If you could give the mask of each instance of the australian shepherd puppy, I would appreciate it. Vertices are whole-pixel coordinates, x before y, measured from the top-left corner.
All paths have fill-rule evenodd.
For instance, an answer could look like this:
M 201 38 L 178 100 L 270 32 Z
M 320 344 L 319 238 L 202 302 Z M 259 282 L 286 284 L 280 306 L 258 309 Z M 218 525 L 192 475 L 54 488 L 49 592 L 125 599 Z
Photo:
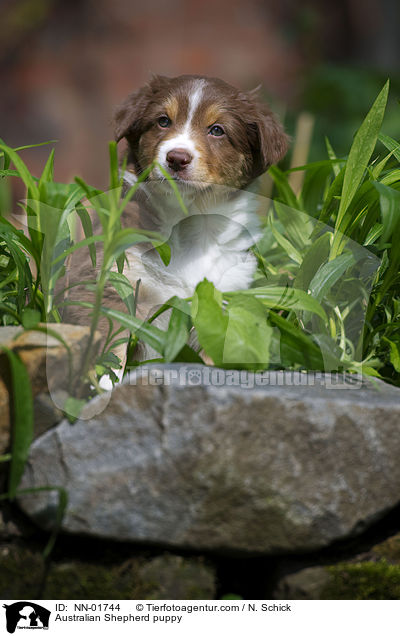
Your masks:
M 127 143 L 127 165 L 124 178 L 128 189 L 149 166 L 156 162 L 153 169 L 138 189 L 133 202 L 128 207 L 122 219 L 124 226 L 156 230 L 166 237 L 171 248 L 171 259 L 168 266 L 164 265 L 157 251 L 146 243 L 136 245 L 126 250 L 127 262 L 124 272 L 134 287 L 139 278 L 138 316 L 144 319 L 172 296 L 191 297 L 197 284 L 207 277 L 221 292 L 248 288 L 253 279 L 257 261 L 248 250 L 255 242 L 259 233 L 257 197 L 246 190 L 251 182 L 284 156 L 287 148 L 287 137 L 279 121 L 266 104 L 259 103 L 254 94 L 242 92 L 219 79 L 193 75 L 185 75 L 173 78 L 156 76 L 145 86 L 134 92 L 118 107 L 115 117 L 115 131 L 117 142 L 125 138 Z M 87 263 L 81 265 L 75 276 L 79 281 L 88 277 L 90 267 Z M 186 211 L 180 205 L 166 174 L 173 179 L 180 192 Z M 118 305 L 117 297 L 110 288 L 104 301 L 106 305 Z M 81 310 L 71 307 L 70 320 L 80 322 Z M 142 360 L 150 354 L 143 349 L 137 354 Z M 86 294 L 74 287 L 75 299 Z

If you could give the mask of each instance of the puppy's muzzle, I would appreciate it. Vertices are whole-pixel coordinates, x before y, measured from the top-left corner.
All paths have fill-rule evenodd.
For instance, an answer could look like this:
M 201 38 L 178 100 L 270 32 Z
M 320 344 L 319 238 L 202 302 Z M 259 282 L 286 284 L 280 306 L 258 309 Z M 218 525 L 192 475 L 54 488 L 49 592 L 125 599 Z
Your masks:
M 171 150 L 167 153 L 166 158 L 168 165 L 169 169 L 175 172 L 180 172 L 184 171 L 191 162 L 193 158 L 191 154 L 184 149 L 177 148 Z

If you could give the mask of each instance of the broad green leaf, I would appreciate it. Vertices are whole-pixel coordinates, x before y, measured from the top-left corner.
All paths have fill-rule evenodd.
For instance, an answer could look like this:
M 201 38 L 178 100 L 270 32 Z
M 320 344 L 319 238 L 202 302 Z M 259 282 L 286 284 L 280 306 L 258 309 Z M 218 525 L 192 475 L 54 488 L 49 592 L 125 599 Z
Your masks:
M 81 411 L 87 402 L 82 399 L 78 399 L 72 396 L 68 396 L 65 401 L 63 406 L 63 410 L 67 417 L 70 422 L 74 422 L 78 418 Z
M 389 339 L 383 336 L 383 340 L 389 344 L 390 350 L 390 361 L 394 368 L 399 374 L 400 372 L 400 343 Z
M 271 325 L 278 328 L 280 337 L 280 346 L 281 366 L 284 368 L 292 368 L 298 365 L 309 370 L 324 370 L 324 361 L 319 347 L 313 342 L 312 338 L 303 331 L 272 310 L 269 315 L 269 321 Z
M 200 364 L 204 364 L 203 360 L 200 356 L 194 349 L 187 345 L 184 345 L 182 349 L 179 352 L 174 359 L 175 362 L 195 363 Z
M 173 361 L 184 346 L 188 342 L 190 326 L 190 307 L 187 301 L 175 297 L 170 301 L 173 302 L 173 306 L 166 336 L 164 352 L 164 358 L 166 362 Z
M 168 266 L 170 262 L 171 258 L 171 249 L 168 243 L 164 242 L 165 243 L 158 244 L 154 244 L 155 249 L 156 249 L 160 256 L 165 266 Z
M 40 311 L 27 307 L 21 312 L 22 324 L 26 329 L 29 329 L 36 326 L 40 322 L 41 316 Z
M 242 369 L 258 369 L 267 367 L 269 360 L 269 350 L 272 333 L 272 329 L 267 322 L 267 311 L 260 301 L 253 297 L 239 294 L 232 298 L 227 307 L 228 320 L 223 351 L 223 360 L 224 366 Z
M 223 362 L 223 356 L 226 330 L 228 325 L 228 316 L 223 312 L 222 305 L 222 298 L 221 294 L 210 281 L 204 279 L 196 288 L 192 303 L 192 318 L 201 348 L 212 358 L 216 366 L 220 366 Z

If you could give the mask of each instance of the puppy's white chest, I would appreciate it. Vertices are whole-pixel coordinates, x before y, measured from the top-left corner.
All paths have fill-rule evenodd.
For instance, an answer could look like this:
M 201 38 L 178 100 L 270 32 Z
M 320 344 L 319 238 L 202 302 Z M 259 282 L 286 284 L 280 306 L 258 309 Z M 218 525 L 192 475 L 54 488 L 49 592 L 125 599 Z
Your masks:
M 135 249 L 129 250 L 131 255 L 128 276 L 131 280 L 140 278 L 142 287 L 146 288 L 146 297 L 150 295 L 155 305 L 162 303 L 172 296 L 188 297 L 192 296 L 197 284 L 207 277 L 220 291 L 233 291 L 248 288 L 252 282 L 257 261 L 249 249 L 257 240 L 259 232 L 259 222 L 256 212 L 258 200 L 254 194 L 246 192 L 232 199 L 221 201 L 201 210 L 194 205 L 188 206 L 189 212 L 187 216 L 177 214 L 177 210 L 166 205 L 157 205 L 161 232 L 167 237 L 171 250 L 171 260 L 167 267 L 163 264 L 159 255 L 153 250 L 141 251 L 139 259 Z
M 230 291 L 247 288 L 251 283 L 256 263 L 252 254 L 244 250 L 236 249 L 232 246 L 228 249 L 212 240 L 212 237 L 205 236 L 196 243 L 192 240 L 179 245 L 179 249 L 173 249 L 178 246 L 172 245 L 172 256 L 170 266 L 170 273 L 176 277 L 176 282 L 185 292 L 186 297 L 191 295 L 199 282 L 206 278 L 222 291 Z

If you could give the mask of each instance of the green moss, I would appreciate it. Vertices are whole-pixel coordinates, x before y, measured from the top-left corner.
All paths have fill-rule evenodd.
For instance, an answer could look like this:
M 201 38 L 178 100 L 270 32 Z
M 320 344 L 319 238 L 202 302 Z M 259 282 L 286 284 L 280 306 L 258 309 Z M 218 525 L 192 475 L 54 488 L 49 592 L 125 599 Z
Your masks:
M 114 599 L 204 599 L 214 598 L 215 592 L 214 571 L 199 558 L 187 558 L 166 553 L 161 556 L 150 558 L 137 557 L 113 563 L 108 556 L 105 563 L 97 563 L 75 560 L 51 563 L 47 574 L 42 596 L 48 599 L 97 599 L 101 600 Z M 44 574 L 44 563 L 40 554 L 21 546 L 11 545 L 0 550 L 0 598 L 27 600 L 38 597 Z
M 372 549 L 372 552 L 379 557 L 385 559 L 390 563 L 400 565 L 400 533 L 389 538 L 383 542 L 379 544 Z
M 69 599 L 79 598 L 84 599 L 137 599 L 147 598 L 153 591 L 153 586 L 142 580 L 139 574 L 140 559 L 132 559 L 122 564 L 110 567 L 105 565 L 76 561 L 65 563 L 52 563 L 47 577 L 43 593 L 43 598 L 54 599 L 64 598 Z M 0 553 L 0 598 L 7 599 L 18 598 L 22 600 L 36 598 L 41 585 L 44 571 L 44 564 L 40 554 L 33 553 L 27 549 L 13 546 L 3 549 Z
M 15 549 L 15 547 L 2 547 L 0 554 L 0 598 L 5 599 L 15 599 L 19 598 L 23 600 L 31 598 L 37 598 L 44 569 L 43 559 L 38 555 L 23 549 Z
M 400 597 L 400 566 L 388 563 L 384 558 L 376 562 L 367 562 L 348 564 L 340 564 L 326 568 L 331 575 L 331 580 L 325 587 L 321 595 L 321 599 L 340 600 L 398 600 Z
M 147 598 L 151 590 L 150 586 L 142 583 L 137 571 L 137 564 L 133 561 L 124 563 L 123 566 L 107 568 L 107 566 L 76 562 L 61 564 L 51 567 L 46 583 L 44 597 L 51 599 L 65 598 L 100 599 L 136 599 Z

